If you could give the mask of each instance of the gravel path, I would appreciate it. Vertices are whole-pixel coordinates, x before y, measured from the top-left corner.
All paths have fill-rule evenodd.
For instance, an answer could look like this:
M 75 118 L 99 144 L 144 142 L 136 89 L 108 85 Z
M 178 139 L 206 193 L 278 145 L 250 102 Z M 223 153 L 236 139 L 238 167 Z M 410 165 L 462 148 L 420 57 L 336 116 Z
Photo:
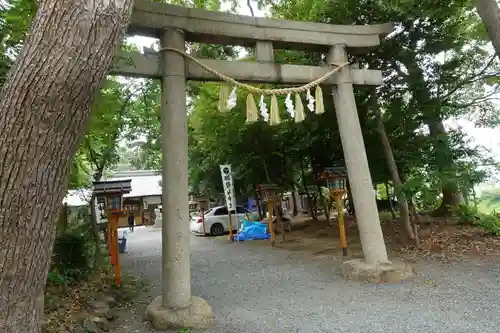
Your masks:
M 466 264 L 454 265 L 431 262 L 414 265 L 418 275 L 410 281 L 394 285 L 366 285 L 345 281 L 339 276 L 338 263 L 328 256 L 315 257 L 307 253 L 293 252 L 248 244 L 228 244 L 224 241 L 192 236 L 192 276 L 193 294 L 205 298 L 213 306 L 215 318 L 214 327 L 203 332 L 212 333 L 307 333 L 311 332 L 416 333 L 475 332 L 479 333 L 500 332 L 500 262 L 470 262 Z M 144 296 L 131 310 L 130 317 L 122 322 L 114 333 L 156 332 L 141 320 L 143 312 L 150 299 L 160 294 L 161 262 L 161 232 L 139 227 L 133 234 L 129 234 L 128 254 L 122 256 L 122 266 L 130 273 L 150 280 L 153 285 L 149 294 Z

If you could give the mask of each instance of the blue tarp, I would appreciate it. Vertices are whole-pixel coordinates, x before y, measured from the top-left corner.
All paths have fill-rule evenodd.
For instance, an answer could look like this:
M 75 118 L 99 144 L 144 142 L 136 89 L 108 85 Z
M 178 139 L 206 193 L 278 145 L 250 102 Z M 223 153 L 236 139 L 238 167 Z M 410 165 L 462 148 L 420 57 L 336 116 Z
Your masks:
M 241 226 L 240 231 L 234 237 L 233 235 L 233 239 L 239 241 L 252 240 L 269 239 L 270 235 L 268 232 L 268 224 L 257 221 L 253 221 L 243 220 Z

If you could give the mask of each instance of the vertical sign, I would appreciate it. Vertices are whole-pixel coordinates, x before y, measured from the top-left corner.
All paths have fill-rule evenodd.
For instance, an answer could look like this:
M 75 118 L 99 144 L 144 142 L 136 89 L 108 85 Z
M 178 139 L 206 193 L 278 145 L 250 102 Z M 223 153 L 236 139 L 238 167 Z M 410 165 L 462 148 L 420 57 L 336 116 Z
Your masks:
M 227 164 L 225 165 L 220 165 L 221 174 L 227 207 L 229 212 L 236 208 L 236 202 L 234 194 L 234 189 L 232 176 L 231 165 Z
M 105 200 L 103 197 L 97 198 L 98 197 L 94 198 L 95 202 L 95 211 L 97 220 L 97 224 L 98 223 L 108 222 Z

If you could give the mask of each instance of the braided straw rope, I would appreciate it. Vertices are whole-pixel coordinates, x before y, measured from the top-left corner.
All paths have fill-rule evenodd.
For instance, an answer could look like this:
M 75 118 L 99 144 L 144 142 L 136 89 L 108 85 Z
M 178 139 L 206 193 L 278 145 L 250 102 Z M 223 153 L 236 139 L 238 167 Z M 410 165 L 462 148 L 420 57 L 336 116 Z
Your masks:
M 246 90 L 252 93 L 267 95 L 286 95 L 290 93 L 298 93 L 306 91 L 311 88 L 319 85 L 341 69 L 349 64 L 348 62 L 342 63 L 324 75 L 313 81 L 302 86 L 285 88 L 275 89 L 263 89 L 246 84 L 235 80 L 211 68 L 184 51 L 175 48 L 165 47 L 159 50 L 158 52 L 165 51 L 173 51 L 193 61 L 199 66 L 220 79 L 233 85 Z

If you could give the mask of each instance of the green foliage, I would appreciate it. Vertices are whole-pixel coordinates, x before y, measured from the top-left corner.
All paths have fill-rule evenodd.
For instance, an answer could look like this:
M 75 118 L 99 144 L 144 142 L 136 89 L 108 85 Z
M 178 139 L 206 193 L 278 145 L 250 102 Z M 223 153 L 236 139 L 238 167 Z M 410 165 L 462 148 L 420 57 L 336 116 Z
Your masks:
M 3 84 L 12 65 L 15 57 L 19 52 L 32 20 L 36 12 L 37 6 L 37 2 L 34 0 L 12 0 L 1 4 L 0 5 L 0 83 Z
M 482 227 L 489 232 L 497 236 L 500 236 L 500 218 L 494 215 L 482 215 L 477 223 L 478 225 Z
M 494 212 L 487 214 L 481 213 L 475 206 L 461 205 L 455 210 L 455 214 L 458 218 L 460 223 L 467 224 L 472 223 L 484 229 L 488 232 L 496 236 L 500 236 L 500 217 Z
M 68 276 L 59 273 L 55 271 L 51 271 L 48 273 L 46 285 L 61 286 L 66 286 L 70 285 L 75 282 L 73 279 Z
M 449 118 L 467 115 L 478 116 L 480 125 L 500 124 L 496 106 L 490 100 L 499 87 L 499 62 L 486 49 L 488 42 L 483 26 L 473 10 L 473 2 L 469 0 L 454 0 L 447 3 L 409 0 L 402 1 L 342 0 L 333 2 L 318 0 L 280 0 L 276 1 L 258 1 L 259 8 L 269 7 L 273 17 L 337 24 L 369 24 L 393 22 L 396 30 L 379 47 L 362 56 L 352 56 L 351 60 L 372 68 L 382 69 L 385 83 L 377 91 L 379 105 L 397 166 L 405 184 L 401 190 L 421 209 L 435 209 L 441 204 L 443 188 L 450 184 L 468 198 L 474 186 L 489 175 L 476 169 L 485 159 L 479 148 L 471 145 L 466 135 L 460 130 L 452 131 L 444 127 L 443 122 Z M 218 84 L 189 82 L 187 87 L 190 98 L 189 113 L 189 179 L 192 192 L 217 195 L 222 191 L 218 164 L 232 163 L 235 174 L 235 186 L 241 195 L 253 195 L 256 183 L 275 182 L 284 189 L 301 188 L 311 185 L 323 185 L 315 177 L 324 167 L 344 164 L 342 147 L 331 97 L 325 87 L 325 115 L 308 116 L 301 125 L 288 121 L 273 128 L 261 121 L 250 125 L 244 124 L 246 93 L 238 91 L 238 103 L 230 113 L 220 114 L 217 110 Z M 105 171 L 121 163 L 120 167 L 157 169 L 161 167 L 160 138 L 160 86 L 154 80 L 132 80 L 127 83 L 109 78 L 95 101 L 87 133 L 74 160 L 69 185 L 74 188 L 87 186 L 92 179 L 100 179 Z M 37 7 L 35 0 L 15 0 L 0 6 L 0 77 L 4 77 L 21 46 Z M 390 177 L 373 115 L 372 88 L 357 87 L 356 99 L 372 176 L 374 183 L 386 183 Z M 188 49 L 199 56 L 217 59 L 235 59 L 239 55 L 235 47 L 189 43 Z M 315 65 L 324 58 L 324 54 L 281 50 L 275 52 L 276 62 Z M 220 0 L 158 0 L 189 7 L 221 10 Z M 240 5 L 235 1 L 230 1 L 232 12 Z M 289 116 L 282 110 L 282 119 L 289 120 Z M 134 49 L 129 45 L 123 45 L 124 49 Z
M 475 206 L 461 205 L 460 205 L 455 212 L 455 214 L 458 218 L 460 222 L 461 223 L 465 224 L 476 223 L 480 221 L 481 219 L 481 214 L 480 214 Z
M 69 283 L 83 279 L 90 271 L 90 258 L 87 246 L 89 239 L 87 234 L 80 227 L 62 232 L 57 235 L 54 243 L 52 261 L 52 272 L 53 272 L 49 278 L 54 282 L 62 282 Z
M 118 143 L 127 127 L 130 127 L 134 114 L 133 101 L 136 96 L 141 94 L 143 87 L 141 83 L 135 84 L 133 82 L 126 84 L 120 83 L 116 79 L 108 78 L 101 89 L 99 94 L 96 99 L 92 108 L 91 119 L 87 132 L 83 140 L 83 143 L 77 156 L 83 155 L 88 166 L 87 171 L 92 170 L 93 174 L 87 174 L 87 182 L 92 178 L 97 181 L 102 178 L 104 171 L 115 165 L 119 161 L 118 148 Z
M 348 0 L 332 2 L 313 0 L 260 1 L 258 6 L 271 6 L 272 17 L 339 24 L 370 24 L 394 22 L 396 30 L 382 45 L 366 55 L 351 58 L 362 65 L 383 70 L 385 81 L 377 93 L 385 127 L 400 174 L 405 183 L 402 189 L 419 209 L 433 209 L 450 203 L 442 202 L 442 189 L 450 184 L 468 198 L 474 185 L 484 180 L 488 175 L 477 170 L 477 166 L 485 161 L 479 147 L 473 147 L 462 130 L 446 130 L 442 121 L 453 117 L 495 109 L 488 95 L 499 87 L 495 78 L 500 65 L 486 50 L 487 42 L 483 27 L 472 9 L 472 1 L 454 1 L 444 4 L 427 1 L 384 2 L 367 0 L 355 2 Z M 233 164 L 235 186 L 241 195 L 253 195 L 255 185 L 264 182 L 273 182 L 286 189 L 322 184 L 316 178 L 316 174 L 328 166 L 345 164 L 331 97 L 325 89 L 325 114 L 320 116 L 308 116 L 302 124 L 294 124 L 283 110 L 282 117 L 285 121 L 279 126 L 271 127 L 261 121 L 251 125 L 244 124 L 246 92 L 238 91 L 238 103 L 230 113 L 220 114 L 217 109 L 219 85 L 211 83 L 189 83 L 189 177 L 191 192 L 217 196 L 221 191 L 219 164 L 229 163 Z M 128 151 L 130 165 L 158 169 L 161 165 L 159 115 L 159 87 L 156 82 L 147 81 L 143 97 L 132 102 L 134 109 L 127 135 L 129 142 L 136 142 Z M 385 183 L 390 177 L 373 114 L 372 90 L 358 87 L 356 91 L 357 106 L 374 183 Z M 276 62 L 315 65 L 323 59 L 321 54 L 281 50 L 275 52 Z M 234 59 L 235 48 L 210 45 L 191 44 L 189 47 L 203 57 L 219 59 Z M 175 2 L 186 6 L 219 10 L 221 4 L 208 1 Z M 430 132 L 422 130 L 424 125 Z

